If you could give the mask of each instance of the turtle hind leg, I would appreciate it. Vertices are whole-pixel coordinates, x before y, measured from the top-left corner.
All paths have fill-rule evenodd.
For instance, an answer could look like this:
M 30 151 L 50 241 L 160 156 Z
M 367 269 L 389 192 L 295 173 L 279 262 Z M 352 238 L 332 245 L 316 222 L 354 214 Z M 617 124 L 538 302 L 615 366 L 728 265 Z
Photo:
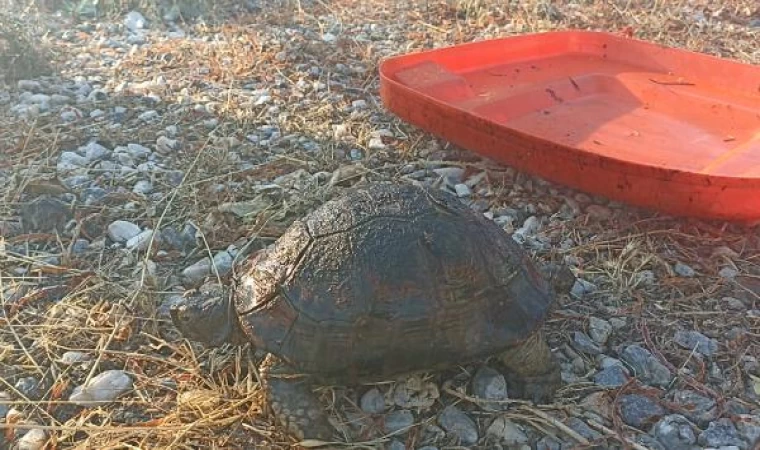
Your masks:
M 302 377 L 298 377 L 290 367 L 272 354 L 268 354 L 265 358 L 260 367 L 261 380 L 268 404 L 278 424 L 284 428 L 288 434 L 299 440 L 314 439 L 331 442 L 334 429 L 330 423 L 326 412 L 312 391 L 311 384 Z
M 556 392 L 562 385 L 560 365 L 552 353 L 545 339 L 543 332 L 539 330 L 534 333 L 520 345 L 504 352 L 499 358 L 511 374 L 507 378 L 510 394 L 516 397 L 530 400 L 536 403 L 548 403 L 552 401 Z

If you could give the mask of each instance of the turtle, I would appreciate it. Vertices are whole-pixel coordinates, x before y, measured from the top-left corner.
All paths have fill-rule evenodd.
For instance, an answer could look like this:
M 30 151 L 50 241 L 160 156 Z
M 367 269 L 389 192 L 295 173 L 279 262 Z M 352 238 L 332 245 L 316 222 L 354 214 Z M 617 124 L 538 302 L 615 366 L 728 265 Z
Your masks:
M 560 369 L 541 328 L 558 295 L 567 292 L 575 279 L 566 265 L 538 265 L 507 232 L 448 192 L 416 184 L 373 182 L 333 198 L 289 226 L 272 245 L 248 256 L 231 278 L 227 294 L 209 299 L 186 299 L 170 307 L 170 318 L 184 338 L 211 346 L 248 344 L 262 355 L 258 374 L 270 410 L 281 427 L 294 438 L 330 441 L 336 431 L 313 389 L 315 384 L 354 385 L 422 372 L 439 370 L 496 357 L 505 365 L 511 396 L 539 402 L 551 401 L 562 384 Z

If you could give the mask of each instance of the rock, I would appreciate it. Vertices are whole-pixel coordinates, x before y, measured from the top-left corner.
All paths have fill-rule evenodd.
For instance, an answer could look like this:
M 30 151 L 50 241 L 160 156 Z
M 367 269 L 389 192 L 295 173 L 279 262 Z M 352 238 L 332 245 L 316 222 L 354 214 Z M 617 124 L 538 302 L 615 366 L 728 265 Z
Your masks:
M 179 147 L 179 141 L 175 139 L 171 139 L 165 136 L 160 136 L 156 142 L 156 152 L 163 154 L 169 154 L 175 152 Z
M 360 400 L 360 406 L 363 411 L 369 414 L 382 414 L 385 410 L 385 400 L 383 396 L 377 388 L 372 388 L 363 395 Z
M 612 332 L 612 325 L 608 321 L 592 316 L 589 320 L 589 329 L 588 331 L 591 338 L 597 343 L 601 345 L 605 345 L 609 338 Z
M 324 33 L 322 36 L 322 40 L 327 43 L 335 43 L 337 40 L 337 36 L 334 35 L 334 34 L 327 32 L 329 33 Z
M 451 183 L 455 185 L 461 183 L 463 179 L 465 171 L 463 168 L 457 167 L 443 167 L 439 168 L 433 169 L 433 172 L 439 176 L 448 179 Z
M 406 448 L 405 444 L 399 441 L 394 439 L 388 444 L 387 449 L 388 450 L 406 450 Z
M 718 275 L 723 278 L 730 280 L 734 279 L 739 273 L 737 270 L 731 267 L 724 267 L 719 270 Z
M 656 274 L 651 270 L 642 270 L 635 273 L 634 278 L 635 284 L 639 284 L 647 286 L 654 284 L 656 280 Z
M 656 439 L 650 435 L 644 434 L 637 434 L 633 439 L 634 442 L 643 446 L 648 450 L 671 450 L 666 447 Z M 697 450 L 696 448 L 693 450 Z
M 40 82 L 32 80 L 19 80 L 17 83 L 17 87 L 19 91 L 39 92 L 42 90 L 42 86 Z
M 682 415 L 675 414 L 664 417 L 657 422 L 651 430 L 651 434 L 668 449 L 675 450 L 692 450 L 697 441 L 697 437 L 695 433 L 696 427 L 692 424 Z
M 601 354 L 602 351 L 601 348 L 584 333 L 579 331 L 573 332 L 573 339 L 572 344 L 573 348 L 583 353 L 590 355 L 596 355 Z
M 573 418 L 568 419 L 566 423 L 567 426 L 585 438 L 591 441 L 598 439 L 602 436 L 600 433 L 590 428 L 588 424 L 582 420 L 576 417 L 571 417 Z
M 227 251 L 221 251 L 214 255 L 213 262 L 212 271 L 216 272 L 220 276 L 224 276 L 231 271 L 234 259 L 234 255 Z
M 38 428 L 33 428 L 26 432 L 18 441 L 15 448 L 17 450 L 42 450 L 48 440 L 48 437 L 46 431 Z
M 148 110 L 138 115 L 138 119 L 144 122 L 150 122 L 155 120 L 159 117 L 159 113 L 157 111 L 153 110 Z
M 101 160 L 107 158 L 111 153 L 109 149 L 98 143 L 93 141 L 89 143 L 79 150 L 85 152 L 85 157 L 89 162 Z
M 757 414 L 753 415 L 746 414 L 740 416 L 736 424 L 737 430 L 743 439 L 749 444 L 749 448 L 754 449 L 760 444 L 760 418 Z M 0 413 L 0 418 L 2 418 L 2 413 Z
M 146 180 L 138 180 L 135 184 L 132 190 L 134 193 L 139 194 L 145 195 L 150 194 L 153 190 L 153 185 L 150 181 Z
M 657 360 L 649 351 L 638 345 L 634 344 L 629 346 L 624 349 L 621 355 L 622 360 L 629 364 L 634 371 L 634 376 L 644 383 L 656 386 L 664 387 L 668 385 L 672 378 L 672 374 L 670 370 Z
M 73 212 L 68 204 L 54 197 L 40 196 L 27 203 L 23 203 L 20 207 L 21 224 L 26 233 L 36 232 L 63 232 L 66 226 L 73 217 Z
M 449 405 L 442 411 L 438 417 L 438 423 L 448 434 L 452 434 L 458 438 L 460 444 L 467 445 L 473 445 L 477 443 L 479 438 L 477 427 L 473 420 L 455 406 Z
M 708 426 L 699 436 L 697 441 L 699 445 L 709 447 L 736 446 L 744 449 L 746 445 L 740 436 L 737 429 L 730 419 L 724 418 L 711 422 Z
M 77 120 L 81 117 L 81 113 L 78 113 L 78 109 L 72 108 L 71 109 L 67 109 L 60 112 L 59 116 L 62 122 L 69 123 L 73 122 Z
M 60 154 L 57 164 L 57 171 L 60 173 L 64 173 L 82 169 L 82 168 L 86 167 L 89 162 L 85 157 L 78 154 L 74 152 L 69 151 L 65 151 Z
M 571 289 L 570 295 L 576 299 L 580 299 L 596 291 L 597 285 L 577 277 L 575 282 Z
M 151 153 L 150 149 L 142 145 L 134 143 L 130 143 L 125 147 L 119 147 L 120 150 L 125 151 L 129 156 L 135 160 L 140 160 L 148 157 Z
M 718 344 L 717 340 L 709 338 L 696 331 L 677 331 L 674 336 L 674 342 L 683 348 L 695 351 L 707 357 L 711 357 L 714 353 L 718 351 Z
M 681 407 L 681 411 L 684 416 L 701 427 L 705 427 L 709 423 L 717 418 L 717 407 L 716 402 L 712 399 L 692 390 L 681 390 L 674 393 L 673 401 Z
M 131 11 L 125 16 L 124 23 L 125 27 L 134 33 L 147 28 L 147 21 L 142 14 L 136 11 Z
M 121 370 L 107 370 L 92 378 L 87 385 L 76 386 L 69 398 L 72 403 L 82 406 L 96 406 L 100 403 L 113 401 L 120 395 L 132 389 L 133 385 L 132 378 L 125 372 Z
M 614 317 L 609 319 L 609 323 L 613 328 L 613 330 L 621 330 L 627 326 L 627 319 L 623 317 L 623 318 L 618 317 Z
M 130 250 L 139 251 L 146 251 L 154 235 L 154 231 L 150 229 L 147 229 L 127 240 L 125 244 L 125 247 Z M 158 241 L 157 236 L 155 241 Z
M 109 224 L 107 232 L 110 239 L 115 242 L 120 243 L 125 243 L 140 233 L 140 227 L 134 223 L 122 220 L 118 220 Z
M 37 391 L 39 387 L 39 381 L 34 377 L 23 377 L 18 379 L 14 386 L 15 389 L 26 397 L 29 398 L 36 398 Z
M 726 303 L 726 307 L 731 310 L 737 311 L 741 311 L 747 308 L 745 304 L 742 300 L 736 298 L 727 296 L 722 298 L 722 301 Z
M 620 409 L 622 420 L 626 423 L 636 428 L 644 430 L 657 421 L 666 413 L 665 409 L 658 403 L 646 396 L 637 394 L 629 394 L 624 396 L 620 400 Z
M 204 258 L 189 266 L 182 271 L 182 275 L 186 280 L 190 284 L 195 284 L 201 282 L 205 277 L 211 273 L 211 264 L 209 258 Z
M 4 402 L 9 402 L 12 400 L 11 396 L 8 392 L 4 391 L 0 391 L 0 421 L 4 420 L 10 408 L 7 404 L 4 404 Z
M 694 277 L 696 274 L 695 270 L 689 266 L 681 262 L 677 262 L 674 266 L 673 269 L 676 274 L 682 277 L 688 277 L 686 278 Z
M 455 191 L 457 196 L 461 198 L 471 196 L 472 193 L 470 189 L 466 184 L 460 183 L 454 186 Z
M 624 368 L 619 365 L 613 365 L 597 373 L 594 377 L 594 382 L 599 385 L 607 387 L 616 388 L 624 385 L 628 380 L 628 376 Z
M 486 431 L 486 435 L 490 438 L 504 445 L 511 446 L 517 446 L 529 443 L 529 438 L 520 426 L 502 416 L 498 416 L 491 424 Z
M 536 442 L 536 450 L 562 450 L 564 447 L 562 443 L 554 438 L 550 436 L 545 436 Z
M 390 413 L 385 416 L 384 425 L 385 432 L 389 434 L 399 432 L 406 432 L 414 423 L 414 416 L 409 410 L 398 410 Z
M 387 147 L 385 143 L 383 141 L 381 137 L 373 137 L 369 139 L 368 144 L 368 148 L 371 150 L 382 150 L 386 148 Z
M 102 188 L 98 187 L 87 187 L 81 191 L 80 196 L 85 205 L 89 206 L 98 204 L 108 195 L 108 191 Z
M 508 393 L 507 384 L 504 376 L 496 370 L 486 366 L 482 366 L 473 377 L 472 386 L 474 394 L 478 398 L 495 401 L 496 402 L 488 402 L 484 405 L 489 408 L 497 410 L 502 410 L 507 408 L 507 403 L 496 403 L 500 401 L 508 400 Z
M 71 365 L 91 360 L 92 356 L 88 354 L 83 352 L 73 351 L 68 351 L 63 354 L 59 360 L 59 362 L 65 365 Z

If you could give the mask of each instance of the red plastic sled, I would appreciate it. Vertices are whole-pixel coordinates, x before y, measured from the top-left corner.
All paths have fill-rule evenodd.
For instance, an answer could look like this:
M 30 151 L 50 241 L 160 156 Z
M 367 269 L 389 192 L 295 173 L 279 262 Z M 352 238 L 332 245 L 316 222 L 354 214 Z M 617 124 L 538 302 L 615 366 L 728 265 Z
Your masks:
M 386 107 L 401 118 L 462 147 L 552 181 L 620 201 L 677 215 L 751 221 L 760 219 L 760 67 L 600 32 L 564 31 L 503 38 L 388 58 L 380 66 L 381 96 Z

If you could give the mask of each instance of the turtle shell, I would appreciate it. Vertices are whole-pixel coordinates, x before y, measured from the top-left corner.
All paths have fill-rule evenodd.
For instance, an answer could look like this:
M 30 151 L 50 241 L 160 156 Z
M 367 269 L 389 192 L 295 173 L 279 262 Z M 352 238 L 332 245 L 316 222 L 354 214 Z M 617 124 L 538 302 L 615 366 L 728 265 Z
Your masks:
M 236 281 L 233 296 L 241 326 L 256 347 L 275 354 L 302 371 L 343 380 L 357 380 L 462 363 L 500 352 L 522 341 L 543 323 L 555 294 L 524 251 L 498 226 L 470 209 L 451 194 L 412 185 L 374 184 L 330 201 L 290 227 L 274 245 L 252 257 Z

